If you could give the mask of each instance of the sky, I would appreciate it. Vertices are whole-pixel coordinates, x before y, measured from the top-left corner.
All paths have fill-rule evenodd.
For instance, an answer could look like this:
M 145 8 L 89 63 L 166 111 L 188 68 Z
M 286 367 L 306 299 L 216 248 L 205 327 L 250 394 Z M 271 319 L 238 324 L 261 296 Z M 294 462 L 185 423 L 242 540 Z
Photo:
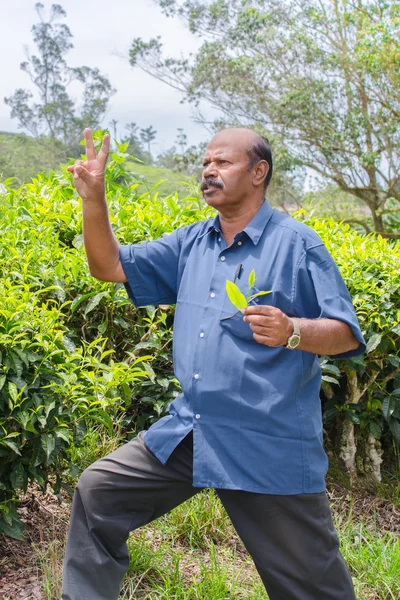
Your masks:
M 153 154 L 159 154 L 174 144 L 179 126 L 183 128 L 188 137 L 189 145 L 209 140 L 211 135 L 204 127 L 194 122 L 194 109 L 188 105 L 180 103 L 181 94 L 142 71 L 129 65 L 128 54 L 132 40 L 138 36 L 146 40 L 160 35 L 167 55 L 175 57 L 185 56 L 197 50 L 201 41 L 190 33 L 180 20 L 165 17 L 153 0 L 57 0 L 53 2 L 41 1 L 48 12 L 52 3 L 59 3 L 68 14 L 64 20 L 73 35 L 74 48 L 66 55 L 67 64 L 72 67 L 81 66 L 98 67 L 101 73 L 108 76 L 113 87 L 117 89 L 116 94 L 111 97 L 108 110 L 102 124 L 107 127 L 112 119 L 117 120 L 117 136 L 123 135 L 125 125 L 133 120 L 142 128 L 152 125 L 158 132 L 153 147 Z M 31 31 L 32 25 L 38 21 L 38 16 L 34 8 L 36 1 L 26 0 L 0 0 L 2 22 L 0 41 L 1 71 L 0 84 L 0 131 L 20 131 L 17 121 L 10 118 L 10 107 L 4 103 L 4 97 L 12 95 L 17 88 L 35 90 L 28 75 L 20 70 L 20 63 L 26 59 L 25 48 L 32 54 L 37 53 Z M 78 93 L 70 95 L 79 101 L 79 88 L 72 88 Z M 208 115 L 212 111 L 205 106 L 201 109 Z

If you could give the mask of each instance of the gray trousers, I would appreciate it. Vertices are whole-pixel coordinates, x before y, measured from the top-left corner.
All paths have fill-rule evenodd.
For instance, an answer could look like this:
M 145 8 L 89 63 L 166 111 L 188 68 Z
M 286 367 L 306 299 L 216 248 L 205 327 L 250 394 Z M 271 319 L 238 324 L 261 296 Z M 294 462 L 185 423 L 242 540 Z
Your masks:
M 191 433 L 178 445 L 164 466 L 145 445 L 141 434 L 109 455 L 91 465 L 80 477 L 74 496 L 64 566 L 62 600 L 117 600 L 124 575 L 129 564 L 126 541 L 130 532 L 163 515 L 201 490 L 192 486 L 193 438 Z M 218 489 L 217 492 L 237 532 L 251 556 L 271 600 L 355 600 L 354 588 L 348 568 L 339 550 L 339 542 L 332 520 L 327 492 L 292 495 L 271 495 L 235 490 Z

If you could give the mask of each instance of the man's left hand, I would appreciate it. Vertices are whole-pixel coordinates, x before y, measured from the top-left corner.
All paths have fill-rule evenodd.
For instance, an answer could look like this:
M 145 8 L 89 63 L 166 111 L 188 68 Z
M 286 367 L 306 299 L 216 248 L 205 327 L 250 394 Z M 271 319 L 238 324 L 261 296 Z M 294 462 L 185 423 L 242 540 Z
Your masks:
M 273 347 L 281 346 L 286 344 L 290 336 L 293 332 L 293 325 L 291 319 L 279 309 L 275 307 L 264 305 L 251 305 L 243 309 L 244 321 L 248 321 L 253 332 L 253 336 L 256 341 L 262 344 Z

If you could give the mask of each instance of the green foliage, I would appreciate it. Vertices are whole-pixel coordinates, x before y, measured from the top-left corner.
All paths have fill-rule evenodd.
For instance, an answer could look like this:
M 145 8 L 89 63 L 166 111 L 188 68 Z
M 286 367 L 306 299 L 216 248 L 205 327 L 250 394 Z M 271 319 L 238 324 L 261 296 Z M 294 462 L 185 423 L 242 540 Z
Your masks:
M 10 535 L 21 536 L 14 503 L 19 492 L 34 480 L 44 488 L 49 481 L 57 491 L 85 465 L 78 464 L 77 447 L 83 443 L 87 462 L 95 453 L 90 432 L 93 425 L 113 436 L 129 438 L 167 412 L 170 403 L 180 392 L 180 386 L 173 374 L 172 355 L 172 330 L 174 306 L 134 308 L 120 284 L 109 284 L 94 279 L 89 273 L 83 248 L 81 206 L 70 175 L 64 166 L 60 173 L 39 174 L 31 181 L 14 190 L 6 181 L 0 193 L 0 361 L 1 365 L 0 380 L 0 527 Z M 372 235 L 363 236 L 333 221 L 313 221 L 308 223 L 318 231 L 336 260 L 349 287 L 368 345 L 366 356 L 333 364 L 328 358 L 321 358 L 325 386 L 331 386 L 334 394 L 324 405 L 324 423 L 329 427 L 338 415 L 358 424 L 361 432 L 370 432 L 388 446 L 394 441 L 400 444 L 400 374 L 399 363 L 400 311 L 400 245 Z M 177 194 L 161 197 L 157 191 L 139 193 L 138 183 L 131 183 L 126 167 L 127 144 L 119 144 L 106 170 L 106 186 L 112 226 L 121 243 L 135 243 L 156 238 L 179 227 L 214 216 L 215 211 L 203 203 L 198 193 L 179 199 Z M 94 134 L 95 146 L 100 143 L 103 131 Z M 248 283 L 254 285 L 255 277 L 253 273 Z
M 0 376 L 0 528 L 10 535 L 21 537 L 21 529 L 16 517 L 15 498 L 20 490 L 25 490 L 29 481 L 35 481 L 44 488 L 50 481 L 57 494 L 65 482 L 65 474 L 73 464 L 73 448 L 80 444 L 91 426 L 97 423 L 112 436 L 117 422 L 129 437 L 167 412 L 168 405 L 181 390 L 172 372 L 171 339 L 172 310 L 168 307 L 148 307 L 136 310 L 128 299 L 122 285 L 107 284 L 91 277 L 87 267 L 82 240 L 82 223 L 80 202 L 68 172 L 64 167 L 61 173 L 42 174 L 16 190 L 6 184 L 0 197 L 0 301 L 0 361 L 2 366 Z M 164 232 L 197 220 L 202 213 L 198 196 L 178 202 L 177 195 L 160 199 L 157 192 L 136 195 L 137 184 L 120 185 L 128 178 L 124 166 L 126 148 L 122 143 L 114 154 L 106 173 L 107 192 L 110 199 L 111 220 L 121 242 L 134 242 L 160 237 Z M 102 136 L 100 131 L 94 136 L 96 145 Z M 212 212 L 206 207 L 203 214 L 204 218 Z
M 399 63 L 400 59 L 399 10 L 397 1 L 363 0 L 353 4 L 343 0 L 237 0 L 157 0 L 163 12 L 184 21 L 188 29 L 201 38 L 201 44 L 196 54 L 188 58 L 163 57 L 161 37 L 154 38 L 147 42 L 139 38 L 133 40 L 130 51 L 130 63 L 180 91 L 184 99 L 197 106 L 205 99 L 221 112 L 221 118 L 214 123 L 217 129 L 225 125 L 255 124 L 267 131 L 274 142 L 273 147 L 281 147 L 289 162 L 309 167 L 325 180 L 360 199 L 368 206 L 376 231 L 384 231 L 384 217 L 391 198 L 400 206 L 399 167 L 400 134 L 398 126 L 399 104 Z
M 326 403 L 324 417 L 326 423 L 335 418 L 337 412 L 343 412 L 345 417 L 360 426 L 361 432 L 371 432 L 375 438 L 386 437 L 388 445 L 392 439 L 400 446 L 400 244 L 391 242 L 379 236 L 372 235 L 363 236 L 350 229 L 350 225 L 338 224 L 332 220 L 321 221 L 311 220 L 307 223 L 317 231 L 333 256 L 345 280 L 349 290 L 367 342 L 367 350 L 365 355 L 342 361 L 336 367 L 324 358 L 325 373 L 329 369 L 330 379 L 325 378 L 328 382 L 335 383 L 341 378 L 341 392 L 336 390 L 333 398 Z M 346 397 L 346 402 L 337 402 L 340 396 Z
M 251 291 L 254 286 L 256 279 L 256 275 L 254 269 L 249 273 L 248 284 L 248 292 L 247 297 L 243 294 L 235 283 L 228 280 L 226 282 L 226 291 L 229 298 L 233 305 L 239 310 L 246 308 L 248 304 L 253 298 L 271 293 L 272 290 L 266 291 L 259 291 L 254 294 L 251 294 Z
M 39 97 L 39 102 L 33 104 L 33 92 L 19 88 L 13 95 L 4 99 L 5 103 L 11 107 L 11 118 L 17 119 L 20 127 L 30 132 L 35 138 L 48 137 L 53 141 L 53 169 L 61 160 L 65 161 L 65 147 L 71 152 L 76 146 L 77 139 L 85 127 L 98 127 L 107 109 L 110 97 L 115 92 L 106 76 L 102 75 L 98 69 L 85 66 L 69 68 L 64 57 L 74 47 L 71 42 L 72 34 L 65 23 L 60 22 L 67 14 L 60 4 L 52 4 L 47 22 L 43 14 L 44 5 L 36 2 L 35 7 L 40 21 L 32 27 L 33 38 L 39 54 L 30 56 L 20 66 L 21 70 L 27 73 L 36 87 L 36 91 Z M 75 102 L 68 93 L 68 87 L 72 81 L 78 82 L 84 85 L 81 106 L 78 112 Z M 59 155 L 60 141 L 63 146 Z

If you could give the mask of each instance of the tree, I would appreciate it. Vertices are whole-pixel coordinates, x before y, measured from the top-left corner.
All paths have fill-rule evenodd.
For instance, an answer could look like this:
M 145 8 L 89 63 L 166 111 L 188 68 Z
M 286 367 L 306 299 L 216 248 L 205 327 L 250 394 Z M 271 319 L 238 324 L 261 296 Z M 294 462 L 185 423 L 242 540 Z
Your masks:
M 294 161 L 317 172 L 320 177 L 362 200 L 370 210 L 375 231 L 383 232 L 389 213 L 400 209 L 400 98 L 398 92 L 400 80 L 400 9 L 398 3 L 390 0 L 218 0 L 210 2 L 203 0 L 157 0 L 166 15 L 183 18 L 192 32 L 204 40 L 194 60 L 163 58 L 160 37 L 146 42 L 138 38 L 133 41 L 130 51 L 130 62 L 183 93 L 184 99 L 197 105 L 204 99 L 221 111 L 225 124 L 251 124 L 264 128 Z
M 109 123 L 110 127 L 111 126 L 113 133 L 114 139 L 117 140 L 117 128 L 118 122 L 116 119 L 112 119 Z
M 146 164 L 150 164 L 151 160 L 151 156 L 148 156 L 146 152 L 143 149 L 138 133 L 139 127 L 135 122 L 129 122 L 125 127 L 127 134 L 123 137 L 122 142 L 129 142 L 128 150 L 127 150 L 130 155 L 138 159 Z
M 178 133 L 176 141 L 177 145 L 180 146 L 181 150 L 181 154 L 184 155 L 186 147 L 187 147 L 187 136 L 184 132 L 183 128 L 178 128 Z
M 140 132 L 140 138 L 143 143 L 147 144 L 148 148 L 148 152 L 151 157 L 151 142 L 155 139 L 157 132 L 158 131 L 154 130 L 152 126 L 149 126 L 149 127 L 141 129 Z
M 11 108 L 11 117 L 17 119 L 20 127 L 32 134 L 36 138 L 48 137 L 54 142 L 53 147 L 57 148 L 56 142 L 60 142 L 69 152 L 71 148 L 79 148 L 78 143 L 84 127 L 98 128 L 107 108 L 110 96 L 115 92 L 108 79 L 100 73 L 98 69 L 85 66 L 72 68 L 67 65 L 65 56 L 73 46 L 71 42 L 72 35 L 66 24 L 58 21 L 67 16 L 65 11 L 60 4 L 52 4 L 48 22 L 43 17 L 44 5 L 38 2 L 35 6 L 40 22 L 32 26 L 33 38 L 38 50 L 38 55 L 29 56 L 19 67 L 29 75 L 39 95 L 39 101 L 35 104 L 32 91 L 17 89 L 12 96 L 3 99 Z M 79 82 L 84 86 L 81 106 L 79 112 L 67 91 L 67 87 L 74 80 Z M 55 162 L 59 163 L 60 157 L 56 157 Z

